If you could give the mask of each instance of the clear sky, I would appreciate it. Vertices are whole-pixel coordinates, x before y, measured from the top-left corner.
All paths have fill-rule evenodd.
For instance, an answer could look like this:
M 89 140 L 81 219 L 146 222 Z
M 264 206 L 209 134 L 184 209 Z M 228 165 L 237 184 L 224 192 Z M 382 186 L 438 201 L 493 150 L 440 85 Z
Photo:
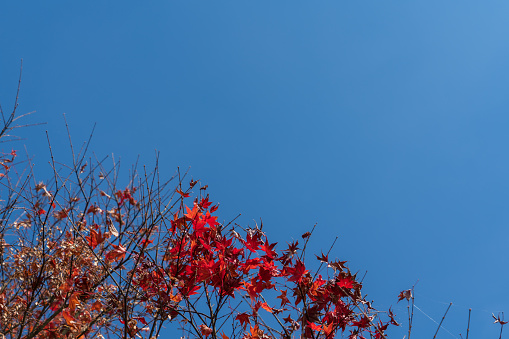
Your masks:
M 509 1 L 422 1 L 123 1 L 3 1 L 0 7 L 0 101 L 6 111 L 14 100 L 20 59 L 25 61 L 19 113 L 38 111 L 25 122 L 48 122 L 19 132 L 25 142 L 4 147 L 23 147 L 35 156 L 40 178 L 50 177 L 45 130 L 49 132 L 60 160 L 69 162 L 63 112 L 67 115 L 75 142 L 79 144 L 98 122 L 92 148 L 98 155 L 114 154 L 122 159 L 126 171 L 139 154 L 143 163 L 154 164 L 154 150 L 160 151 L 161 168 L 169 178 L 179 165 L 209 187 L 212 200 L 221 202 L 220 217 L 228 221 L 241 212 L 240 224 L 252 225 L 262 217 L 268 237 L 284 245 L 318 223 L 310 251 L 328 250 L 335 236 L 340 237 L 331 256 L 349 261 L 351 269 L 366 272 L 365 291 L 381 310 L 393 305 L 399 320 L 405 321 L 406 305 L 396 304 L 398 292 L 416 285 L 416 313 L 412 338 L 432 338 L 437 326 L 423 313 L 439 322 L 449 302 L 453 304 L 439 338 L 464 338 L 469 306 L 472 310 L 471 338 L 498 337 L 499 326 L 492 324 L 491 312 L 509 311 L 508 241 L 509 237 Z M 393 328 L 391 337 L 402 338 L 406 330 Z

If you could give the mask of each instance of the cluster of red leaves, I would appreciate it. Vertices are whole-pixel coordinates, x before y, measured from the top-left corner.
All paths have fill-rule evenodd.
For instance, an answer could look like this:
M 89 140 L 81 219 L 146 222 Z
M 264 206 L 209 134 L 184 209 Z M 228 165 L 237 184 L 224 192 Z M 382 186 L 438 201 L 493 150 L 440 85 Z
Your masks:
M 211 299 L 213 295 L 219 305 L 229 298 L 244 298 L 249 306 L 246 312 L 231 310 L 243 331 L 241 338 L 273 338 L 270 332 L 261 328 L 259 310 L 263 309 L 278 321 L 281 326 L 278 332 L 282 338 L 289 338 L 300 328 L 303 338 L 334 338 L 338 332 L 343 333 L 348 327 L 351 338 L 362 338 L 362 333 L 369 333 L 375 338 L 383 338 L 389 323 L 374 322 L 370 306 L 365 309 L 361 307 L 369 303 L 363 300 L 361 293 L 362 286 L 344 265 L 343 261 L 329 261 L 327 256 L 317 257 L 320 262 L 326 263 L 332 274 L 325 279 L 319 274 L 311 274 L 299 255 L 298 242 L 293 242 L 284 251 L 276 252 L 276 243 L 270 243 L 265 234 L 258 228 L 248 228 L 244 239 L 233 228 L 227 230 L 217 222 L 217 217 L 212 215 L 218 209 L 206 197 L 195 201 L 192 208 L 185 206 L 185 210 L 174 214 L 169 232 L 164 239 L 165 251 L 162 266 L 152 265 L 140 256 L 140 262 L 133 279 L 133 284 L 143 289 L 146 304 L 164 308 L 172 319 L 180 314 L 180 306 L 183 301 L 191 302 L 194 295 L 201 299 L 204 294 Z M 210 324 L 200 324 L 200 333 L 205 337 L 218 330 L 212 320 Z M 279 304 L 265 301 L 264 293 L 278 292 Z M 222 339 L 231 338 L 223 332 Z

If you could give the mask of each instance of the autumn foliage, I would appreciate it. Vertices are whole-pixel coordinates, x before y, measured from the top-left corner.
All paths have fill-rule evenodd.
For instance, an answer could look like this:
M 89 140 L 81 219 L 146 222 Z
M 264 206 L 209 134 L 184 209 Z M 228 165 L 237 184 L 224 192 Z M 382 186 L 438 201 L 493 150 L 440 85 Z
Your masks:
M 242 227 L 232 222 L 221 222 L 218 205 L 209 198 L 207 187 L 178 173 L 168 181 L 163 181 L 157 165 L 152 172 L 134 170 L 124 181 L 119 174 L 119 164 L 106 160 L 95 160 L 73 149 L 72 165 L 64 166 L 52 159 L 54 176 L 45 182 L 37 180 L 29 160 L 20 160 L 15 151 L 8 151 L 1 156 L 0 296 L 0 338 L 157 338 L 163 330 L 187 338 L 255 339 L 268 338 L 385 338 L 386 327 L 395 322 L 391 312 L 379 313 L 363 298 L 361 281 L 348 268 L 345 261 L 332 260 L 326 252 L 305 261 L 306 245 L 312 236 L 309 232 L 284 245 L 271 242 L 263 226 Z

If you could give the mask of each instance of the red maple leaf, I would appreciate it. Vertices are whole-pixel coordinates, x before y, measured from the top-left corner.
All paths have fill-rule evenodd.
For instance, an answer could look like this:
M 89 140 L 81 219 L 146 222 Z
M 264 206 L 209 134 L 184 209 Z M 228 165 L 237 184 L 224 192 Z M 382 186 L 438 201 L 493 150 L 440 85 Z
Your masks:
M 366 328 L 370 326 L 371 320 L 371 319 L 365 316 L 363 316 L 363 317 L 361 320 L 355 321 L 352 323 L 353 326 L 361 328 Z
M 322 251 L 322 255 L 319 257 L 317 254 L 316 256 L 319 261 L 326 263 L 328 263 L 329 259 L 328 261 L 328 255 L 324 255 Z
M 245 328 L 247 324 L 250 324 L 249 315 L 250 314 L 244 313 L 239 313 L 236 317 L 235 319 L 240 321 L 241 325 Z
M 289 303 L 289 299 L 287 297 L 287 290 L 282 290 L 280 295 L 275 298 L 277 298 L 281 299 L 281 303 L 280 307 L 282 307 L 287 304 Z
M 98 231 L 92 229 L 90 232 L 89 236 L 86 236 L 85 238 L 88 242 L 89 246 L 91 246 L 93 250 L 107 238 L 102 234 L 100 230 Z
M 189 197 L 190 195 L 189 193 L 185 193 L 178 189 L 176 189 L 176 192 L 180 194 L 183 198 Z
M 210 208 L 209 207 L 212 203 L 213 202 L 209 202 L 209 197 L 207 194 L 207 197 L 203 198 L 199 204 L 201 208 L 206 209 Z
M 244 243 L 246 247 L 247 248 L 251 251 L 254 252 L 258 250 L 261 243 L 261 241 L 259 233 L 251 232 L 249 233 L 248 233 L 246 237 L 246 241 Z
M 315 331 L 321 331 L 322 327 L 321 325 L 318 325 L 314 323 L 308 321 L 307 323 L 310 328 Z
M 186 206 L 187 213 L 185 215 L 189 220 L 193 220 L 199 216 L 200 214 L 198 205 L 194 205 L 194 206 L 192 210 Z
M 282 319 L 286 322 L 284 323 L 293 323 L 293 320 L 289 314 L 288 317 Z
M 126 248 L 119 244 L 120 245 L 113 245 L 114 249 L 107 253 L 105 257 L 107 261 L 113 262 L 121 260 L 125 257 L 126 252 Z
M 258 268 L 260 265 L 261 259 L 259 258 L 252 258 L 254 259 L 249 259 L 245 261 L 245 262 L 241 264 L 241 267 L 244 273 L 250 272 L 249 271 L 249 270 Z
M 348 276 L 344 278 L 340 278 L 339 283 L 339 287 L 346 288 L 354 288 L 355 280 L 352 276 Z
M 292 276 L 288 278 L 289 281 L 293 281 L 299 283 L 302 281 L 303 276 L 309 271 L 305 269 L 305 265 L 299 260 L 297 260 L 297 261 L 294 266 L 295 267 L 288 267 L 287 266 L 286 271 Z
M 299 248 L 298 247 L 298 241 L 296 241 L 289 245 L 289 248 L 288 246 L 287 252 L 291 255 L 297 254 L 296 253 Z
M 275 259 L 273 258 L 278 254 L 273 250 L 277 243 L 269 244 L 268 240 L 266 239 L 264 243 L 260 246 L 260 249 L 265 252 L 267 257 L 271 259 Z
M 218 216 L 211 216 L 210 212 L 208 210 L 206 214 L 204 217 L 203 221 L 208 224 L 212 227 L 214 227 L 219 224 L 217 221 Z

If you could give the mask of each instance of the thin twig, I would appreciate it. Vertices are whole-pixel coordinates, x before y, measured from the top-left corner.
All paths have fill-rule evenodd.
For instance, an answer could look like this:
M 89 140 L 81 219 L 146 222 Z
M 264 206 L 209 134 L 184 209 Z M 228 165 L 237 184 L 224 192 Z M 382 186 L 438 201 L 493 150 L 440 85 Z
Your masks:
M 435 339 L 437 335 L 440 328 L 441 328 L 441 324 L 442 324 L 448 312 L 448 311 L 452 305 L 452 302 L 451 302 L 448 307 L 444 315 L 441 320 L 434 336 L 433 339 Z
M 471 307 L 469 310 L 468 322 L 467 326 L 467 330 L 466 339 L 468 339 L 470 327 L 470 321 L 471 311 Z

